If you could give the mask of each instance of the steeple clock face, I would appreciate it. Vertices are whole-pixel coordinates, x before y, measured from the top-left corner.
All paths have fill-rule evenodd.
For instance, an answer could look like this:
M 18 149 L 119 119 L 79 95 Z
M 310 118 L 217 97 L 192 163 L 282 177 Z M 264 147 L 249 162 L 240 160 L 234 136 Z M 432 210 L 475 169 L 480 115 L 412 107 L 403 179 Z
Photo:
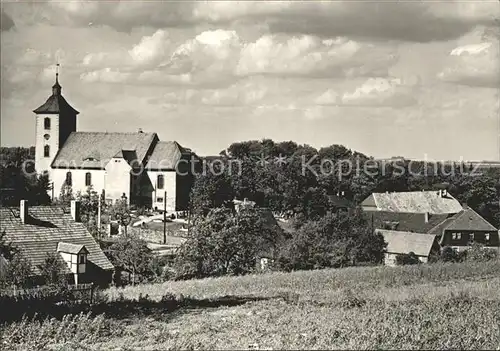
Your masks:
M 49 140 L 50 139 L 50 135 L 49 134 L 45 134 L 44 137 L 45 140 Z

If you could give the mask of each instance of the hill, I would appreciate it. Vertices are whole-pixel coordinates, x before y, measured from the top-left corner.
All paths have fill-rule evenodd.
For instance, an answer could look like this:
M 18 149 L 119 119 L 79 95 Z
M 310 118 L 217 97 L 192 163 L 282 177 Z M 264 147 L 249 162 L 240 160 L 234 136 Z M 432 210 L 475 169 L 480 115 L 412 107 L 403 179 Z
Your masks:
M 500 343 L 500 294 L 500 261 L 485 263 L 443 264 L 398 267 L 371 267 L 287 273 L 278 273 L 172 282 L 123 288 L 112 288 L 104 292 L 109 299 L 105 316 L 91 317 L 87 316 L 65 317 L 62 321 L 26 322 L 10 324 L 2 333 L 9 347 L 25 348 L 29 345 L 39 345 L 43 339 L 55 349 L 71 344 L 73 348 L 126 350 L 135 349 L 468 349 L 496 349 Z

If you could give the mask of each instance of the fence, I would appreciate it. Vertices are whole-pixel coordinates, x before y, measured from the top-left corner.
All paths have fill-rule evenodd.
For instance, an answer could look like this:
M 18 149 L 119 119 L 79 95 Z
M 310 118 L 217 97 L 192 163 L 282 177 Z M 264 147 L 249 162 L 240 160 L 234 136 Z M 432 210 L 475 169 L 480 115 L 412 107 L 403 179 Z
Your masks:
M 0 289 L 0 297 L 6 297 L 4 296 L 12 297 L 18 299 L 23 299 L 27 297 L 34 298 L 42 298 L 47 295 L 55 292 L 56 290 L 60 292 L 60 289 L 49 286 L 42 286 L 40 287 L 29 288 L 23 289 L 14 288 L 8 289 Z M 88 284 L 69 285 L 64 287 L 64 290 L 71 296 L 73 301 L 79 301 L 91 303 L 93 302 L 95 287 L 93 283 L 86 283 Z

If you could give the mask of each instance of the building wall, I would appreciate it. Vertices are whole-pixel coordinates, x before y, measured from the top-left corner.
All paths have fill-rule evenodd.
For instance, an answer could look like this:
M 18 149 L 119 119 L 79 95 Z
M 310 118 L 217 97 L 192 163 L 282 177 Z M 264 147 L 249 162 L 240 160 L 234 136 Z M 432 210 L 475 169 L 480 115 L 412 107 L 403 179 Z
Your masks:
M 164 210 L 164 204 L 163 200 L 165 190 L 167 193 L 167 206 L 166 210 L 170 212 L 176 211 L 177 182 L 176 171 L 149 171 L 147 172 L 154 189 L 155 189 L 152 194 L 152 207 L 160 210 Z M 157 181 L 158 175 L 164 175 L 164 189 L 157 189 Z
M 127 198 L 127 202 L 130 203 L 130 196 L 131 176 L 130 172 L 131 168 L 125 159 L 121 158 L 112 158 L 105 168 L 106 172 L 105 177 L 105 197 L 107 201 L 110 200 L 114 202 L 120 199 L 125 192 Z
M 38 173 L 43 173 L 44 171 L 48 171 L 50 177 L 50 165 L 59 149 L 59 115 L 55 114 L 41 114 L 36 116 L 36 124 L 35 131 L 36 129 L 35 144 L 35 168 Z M 50 118 L 51 124 L 49 129 L 44 129 L 44 118 Z M 44 146 L 46 145 L 50 146 L 50 152 L 49 157 L 44 157 Z M 45 135 L 49 135 L 49 139 L 45 139 Z
M 72 190 L 75 195 L 80 191 L 84 194 L 86 192 L 88 187 L 85 184 L 85 177 L 87 172 L 91 173 L 91 181 L 93 190 L 100 194 L 101 194 L 103 189 L 105 189 L 106 171 L 104 170 L 96 170 L 74 169 L 69 170 L 67 169 L 52 169 L 52 177 L 51 179 L 54 183 L 54 197 L 59 197 L 62 187 L 66 180 L 66 173 L 69 171 L 72 175 Z
M 396 256 L 401 253 L 385 253 L 385 255 L 384 264 L 387 266 L 396 266 Z M 419 260 L 423 263 L 427 263 L 428 261 L 428 257 L 418 256 Z
M 442 247 L 446 246 L 459 247 L 467 247 L 471 244 L 471 239 L 475 242 L 491 247 L 497 247 L 500 245 L 499 240 L 499 235 L 498 231 L 461 231 L 445 230 L 443 236 L 441 244 Z M 461 233 L 460 238 L 453 239 L 453 233 Z M 486 234 L 489 234 L 489 240 L 486 240 Z M 471 234 L 474 234 L 472 238 Z

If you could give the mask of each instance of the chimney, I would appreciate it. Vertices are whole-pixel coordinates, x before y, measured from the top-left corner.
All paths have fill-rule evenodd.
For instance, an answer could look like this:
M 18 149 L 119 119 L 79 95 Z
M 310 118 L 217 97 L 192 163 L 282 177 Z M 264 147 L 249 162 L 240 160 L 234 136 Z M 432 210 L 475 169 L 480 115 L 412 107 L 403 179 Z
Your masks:
M 424 213 L 425 223 L 427 223 L 429 222 L 429 212 L 426 212 Z
M 143 133 L 143 132 L 142 128 L 139 128 L 138 131 L 138 133 Z
M 28 201 L 26 200 L 21 200 L 20 203 L 20 218 L 23 224 L 26 224 L 29 216 L 28 211 L 29 206 L 28 205 Z
M 72 200 L 71 203 L 71 215 L 73 219 L 75 222 L 79 222 L 81 221 L 80 214 L 80 205 L 81 205 L 80 201 L 74 200 Z

